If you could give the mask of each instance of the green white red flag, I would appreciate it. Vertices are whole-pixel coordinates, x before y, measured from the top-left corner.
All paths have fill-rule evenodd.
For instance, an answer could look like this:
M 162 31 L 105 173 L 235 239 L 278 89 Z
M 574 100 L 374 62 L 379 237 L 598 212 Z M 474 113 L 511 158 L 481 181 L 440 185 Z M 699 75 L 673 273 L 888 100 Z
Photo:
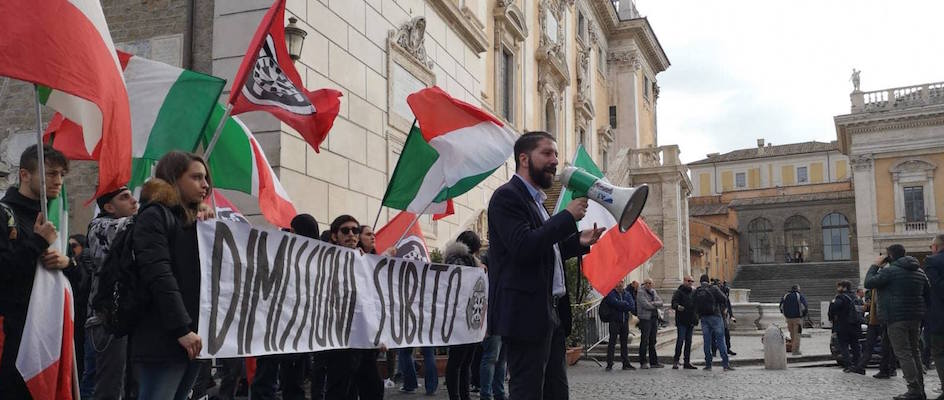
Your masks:
M 118 56 L 121 63 L 128 92 L 132 123 L 132 159 L 157 160 L 171 150 L 191 151 L 195 149 L 202 132 L 225 84 L 223 79 L 183 69 L 119 51 Z M 64 153 L 69 159 L 82 160 L 94 160 L 81 144 L 83 127 L 58 113 L 53 118 L 44 134 L 47 140 L 55 133 L 54 147 Z
M 405 211 L 401 211 L 375 234 L 375 247 L 378 253 L 385 251 L 391 247 L 396 246 L 397 249 L 395 257 L 405 258 L 429 262 L 429 254 L 423 233 L 418 224 L 413 222 L 417 215 Z M 403 236 L 403 240 L 397 241 Z
M 15 364 L 34 399 L 71 399 L 73 394 L 74 344 L 73 338 L 74 326 L 74 306 L 72 289 L 68 280 L 61 271 L 45 269 L 38 260 L 36 267 L 33 285 L 29 302 L 24 330 Z M 48 220 L 56 226 L 59 233 L 57 240 L 49 247 L 66 255 L 65 247 L 68 242 L 68 223 L 66 190 L 63 186 L 60 196 L 48 202 Z
M 125 184 L 130 176 L 131 130 L 131 117 L 127 94 L 120 66 L 99 0 L 5 0 L 0 3 L 0 26 L 4 26 L 0 39 L 0 75 L 31 82 L 52 89 L 41 93 L 41 101 L 84 127 L 82 145 L 100 163 L 97 196 L 112 191 Z
M 618 228 L 616 218 L 601 205 L 591 200 L 585 217 L 578 222 L 578 230 L 592 229 L 594 225 L 607 228 L 596 244 L 593 245 L 589 254 L 583 256 L 582 265 L 583 274 L 596 291 L 604 295 L 610 292 L 617 283 L 633 270 L 647 261 L 663 246 L 662 242 L 650 229 L 641 216 L 627 232 L 621 233 Z M 599 178 L 606 179 L 604 175 L 581 144 L 577 149 L 574 158 L 573 165 Z M 573 192 L 565 188 L 560 195 L 555 212 L 562 211 L 573 197 Z
M 261 147 L 250 130 L 236 117 L 230 116 L 225 123 L 213 151 L 207 161 L 214 187 L 239 191 L 258 198 L 260 210 L 267 221 L 278 227 L 288 227 L 297 212 L 290 198 L 267 160 Z M 217 104 L 203 133 L 204 143 L 209 143 L 214 133 L 215 129 L 224 113 L 223 107 Z
M 382 204 L 388 207 L 416 213 L 444 213 L 447 209 L 447 201 L 466 192 L 488 177 L 511 156 L 517 134 L 491 115 L 472 105 L 451 97 L 441 89 L 434 86 L 409 95 L 407 101 L 417 119 L 408 137 L 386 191 Z

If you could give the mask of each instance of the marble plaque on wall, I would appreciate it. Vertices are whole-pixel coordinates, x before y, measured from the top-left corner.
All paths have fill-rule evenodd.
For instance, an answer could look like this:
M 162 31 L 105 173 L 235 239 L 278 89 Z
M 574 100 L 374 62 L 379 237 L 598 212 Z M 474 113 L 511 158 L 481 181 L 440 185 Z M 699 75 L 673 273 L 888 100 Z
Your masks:
M 413 75 L 399 64 L 394 64 L 392 68 L 391 81 L 391 89 L 393 100 L 390 109 L 391 113 L 405 120 L 412 122 L 415 117 L 406 100 L 407 96 L 420 90 L 426 87 L 426 84 Z

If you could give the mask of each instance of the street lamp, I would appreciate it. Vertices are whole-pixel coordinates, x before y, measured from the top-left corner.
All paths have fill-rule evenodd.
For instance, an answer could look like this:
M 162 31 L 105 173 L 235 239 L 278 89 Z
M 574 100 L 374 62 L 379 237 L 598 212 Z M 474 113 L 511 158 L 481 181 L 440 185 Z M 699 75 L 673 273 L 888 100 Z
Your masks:
M 289 17 L 289 24 L 285 28 L 285 37 L 289 55 L 294 62 L 300 59 L 303 45 L 307 32 L 296 25 L 297 18 L 293 17 Z

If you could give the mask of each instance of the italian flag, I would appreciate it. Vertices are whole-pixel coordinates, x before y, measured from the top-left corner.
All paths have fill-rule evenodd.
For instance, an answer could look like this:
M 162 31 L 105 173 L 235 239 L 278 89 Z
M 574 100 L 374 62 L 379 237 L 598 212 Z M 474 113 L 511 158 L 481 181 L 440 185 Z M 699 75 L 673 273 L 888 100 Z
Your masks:
M 292 219 L 297 213 L 292 202 L 266 158 L 262 149 L 250 130 L 236 116 L 230 116 L 225 123 L 215 147 L 208 160 L 214 187 L 239 191 L 258 198 L 260 210 L 267 221 L 278 227 L 289 227 Z M 204 143 L 209 143 L 224 112 L 224 108 L 217 104 L 203 133 Z
M 578 230 L 593 229 L 594 225 L 607 228 L 596 244 L 593 245 L 589 254 L 583 256 L 582 263 L 583 274 L 596 291 L 604 295 L 610 292 L 617 283 L 633 270 L 647 261 L 663 246 L 662 242 L 650 229 L 641 217 L 624 233 L 619 232 L 616 218 L 601 205 L 591 200 L 585 217 L 578 222 Z M 599 178 L 605 179 L 605 175 L 594 162 L 583 146 L 579 144 L 572 164 Z M 573 192 L 568 189 L 563 189 L 559 198 L 555 213 L 563 211 L 573 197 Z
M 150 176 L 150 165 L 171 150 L 194 151 L 209 117 L 225 84 L 225 80 L 215 77 L 198 73 L 122 52 L 118 52 L 128 90 L 132 121 L 132 164 L 131 181 L 133 186 Z M 47 139 L 55 133 L 54 146 L 71 159 L 90 160 L 95 158 L 81 145 L 83 138 L 83 127 L 60 114 L 56 114 L 45 132 Z
M 37 261 L 36 270 L 22 339 L 15 364 L 34 399 L 72 399 L 73 390 L 74 348 L 73 338 L 74 324 L 73 296 L 71 285 L 61 271 L 48 270 Z M 49 248 L 58 250 L 62 254 L 66 254 L 65 247 L 68 242 L 67 203 L 65 187 L 58 198 L 50 200 L 48 204 L 49 221 L 56 225 L 59 235 L 57 241 Z
M 2 0 L 0 4 L 0 26 L 4 27 L 0 40 L 0 76 L 6 76 L 54 89 L 41 94 L 43 103 L 83 126 L 81 145 L 85 151 L 99 161 L 100 169 L 96 196 L 109 192 L 126 183 L 130 175 L 131 132 L 131 119 L 127 93 L 120 64 L 100 4 L 99 0 Z
M 447 201 L 466 192 L 488 177 L 511 156 L 517 134 L 494 117 L 472 105 L 451 97 L 441 89 L 434 86 L 412 94 L 406 99 L 417 120 L 409 134 L 385 194 L 382 204 L 387 207 L 417 213 L 441 213 L 446 211 Z

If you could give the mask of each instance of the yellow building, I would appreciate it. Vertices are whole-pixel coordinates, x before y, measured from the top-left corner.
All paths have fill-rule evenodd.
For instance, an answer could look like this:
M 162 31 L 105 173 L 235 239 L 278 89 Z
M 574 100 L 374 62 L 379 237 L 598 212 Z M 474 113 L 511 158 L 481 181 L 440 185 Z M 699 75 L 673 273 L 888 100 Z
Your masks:
M 944 165 L 944 82 L 926 84 L 866 92 L 857 89 L 850 94 L 851 113 L 834 117 L 840 152 L 849 156 L 852 165 L 856 199 L 860 270 L 863 277 L 869 266 L 887 246 L 898 243 L 905 246 L 907 251 L 920 259 L 929 252 L 928 246 L 934 235 L 940 233 L 943 221 L 939 210 L 944 209 L 944 173 L 938 169 Z

